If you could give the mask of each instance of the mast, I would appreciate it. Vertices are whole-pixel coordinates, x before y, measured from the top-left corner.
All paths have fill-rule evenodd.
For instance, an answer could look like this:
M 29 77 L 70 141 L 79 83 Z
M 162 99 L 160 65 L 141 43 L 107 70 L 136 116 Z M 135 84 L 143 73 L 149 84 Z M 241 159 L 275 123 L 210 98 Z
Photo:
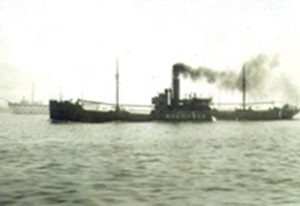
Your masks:
M 116 79 L 116 109 L 115 107 L 117 113 L 120 109 L 119 104 L 119 62 L 117 58 L 116 60 L 116 77 L 115 75 Z
M 242 71 L 242 94 L 243 92 L 242 101 L 242 109 L 245 110 L 246 108 L 246 68 L 244 67 L 246 67 L 244 64 Z
M 82 80 L 82 84 L 81 93 L 81 99 L 84 99 L 85 83 L 85 79 L 83 76 Z
M 59 101 L 62 101 L 63 97 L 62 90 L 61 86 L 59 86 L 59 92 L 58 97 L 59 95 Z
M 31 92 L 31 103 L 35 102 L 34 101 L 34 97 L 35 93 L 34 95 L 35 90 L 34 92 L 35 88 L 35 87 L 34 83 L 32 83 Z

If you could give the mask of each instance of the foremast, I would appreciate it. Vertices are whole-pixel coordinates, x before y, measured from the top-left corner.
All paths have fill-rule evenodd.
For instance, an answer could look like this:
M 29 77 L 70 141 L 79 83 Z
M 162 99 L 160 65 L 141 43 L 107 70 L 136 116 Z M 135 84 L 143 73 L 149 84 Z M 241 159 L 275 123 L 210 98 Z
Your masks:
M 115 75 L 116 79 L 116 105 L 115 109 L 117 113 L 118 112 L 120 111 L 119 100 L 119 61 L 120 60 L 116 59 L 116 77 Z
M 246 108 L 246 67 L 244 64 L 242 71 L 242 109 L 245 110 Z

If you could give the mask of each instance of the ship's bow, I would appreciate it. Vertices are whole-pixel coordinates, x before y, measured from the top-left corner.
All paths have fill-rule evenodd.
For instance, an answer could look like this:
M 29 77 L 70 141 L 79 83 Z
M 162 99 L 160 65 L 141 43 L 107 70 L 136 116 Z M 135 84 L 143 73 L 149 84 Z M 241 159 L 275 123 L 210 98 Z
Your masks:
M 78 117 L 79 109 L 76 105 L 71 103 L 67 101 L 62 101 L 50 100 L 49 103 L 49 108 L 50 118 L 53 122 L 60 121 L 74 121 L 78 120 Z

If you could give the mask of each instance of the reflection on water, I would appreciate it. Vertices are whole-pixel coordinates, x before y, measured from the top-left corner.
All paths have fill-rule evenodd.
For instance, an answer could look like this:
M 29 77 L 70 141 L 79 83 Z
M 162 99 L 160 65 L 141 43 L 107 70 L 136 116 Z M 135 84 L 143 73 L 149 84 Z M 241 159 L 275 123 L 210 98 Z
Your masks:
M 0 174 L 0 205 L 136 205 L 294 205 L 300 203 L 300 141 L 299 137 L 300 129 L 300 121 L 242 122 L 187 123 L 116 123 L 94 124 L 52 124 L 47 120 L 47 116 L 20 116 L 8 114 L 0 114 L 0 161 L 1 165 Z

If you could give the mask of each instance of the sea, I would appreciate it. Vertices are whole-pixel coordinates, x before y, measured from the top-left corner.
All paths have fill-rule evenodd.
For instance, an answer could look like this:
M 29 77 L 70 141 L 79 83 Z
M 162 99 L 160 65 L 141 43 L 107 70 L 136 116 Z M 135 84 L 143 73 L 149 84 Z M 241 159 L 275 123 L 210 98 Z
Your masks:
M 244 122 L 232 121 L 223 121 L 200 123 L 187 122 L 175 123 L 156 122 L 138 123 L 115 122 L 98 124 L 74 123 L 50 123 L 48 115 L 17 115 L 0 113 L 0 205 L 27 206 L 59 205 L 64 206 L 125 206 L 224 206 L 247 205 L 245 206 L 280 205 L 285 206 L 300 205 L 300 120 Z

